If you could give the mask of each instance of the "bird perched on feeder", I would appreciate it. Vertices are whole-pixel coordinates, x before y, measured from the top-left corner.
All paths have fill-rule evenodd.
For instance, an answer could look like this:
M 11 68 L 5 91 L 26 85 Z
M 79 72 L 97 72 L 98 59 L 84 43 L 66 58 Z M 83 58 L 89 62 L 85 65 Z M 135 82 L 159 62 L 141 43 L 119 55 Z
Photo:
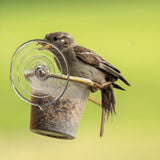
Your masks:
M 78 45 L 75 41 L 72 36 L 67 33 L 63 32 L 54 32 L 56 33 L 51 33 L 46 35 L 44 39 L 45 40 L 51 43 L 61 50 L 67 61 L 69 66 L 70 75 L 80 77 L 87 78 L 93 81 L 95 85 L 95 87 L 99 88 L 101 90 L 102 100 L 102 114 L 101 125 L 100 134 L 101 138 L 103 136 L 105 119 L 105 115 L 107 114 L 107 118 L 113 111 L 115 114 L 115 99 L 114 95 L 113 88 L 117 88 L 123 90 L 125 90 L 124 89 L 115 83 L 118 79 L 122 80 L 126 85 L 130 85 L 122 76 L 120 71 L 108 62 L 91 50 L 88 49 L 84 47 Z M 52 51 L 52 50 L 51 46 L 46 45 L 46 47 L 43 43 L 43 47 L 44 47 Z

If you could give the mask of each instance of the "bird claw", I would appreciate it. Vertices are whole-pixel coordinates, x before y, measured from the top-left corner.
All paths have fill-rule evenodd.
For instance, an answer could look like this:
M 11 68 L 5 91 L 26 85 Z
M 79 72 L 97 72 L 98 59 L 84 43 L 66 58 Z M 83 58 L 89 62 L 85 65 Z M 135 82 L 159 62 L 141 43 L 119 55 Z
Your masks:
M 110 84 L 112 84 L 112 82 L 110 81 L 108 82 L 107 82 L 103 84 L 99 84 L 95 82 L 94 83 L 94 87 L 100 89 L 101 90 L 106 86 Z
M 90 86 L 90 91 L 94 93 L 94 92 L 98 91 L 98 88 L 94 86 L 92 86 L 91 88 Z

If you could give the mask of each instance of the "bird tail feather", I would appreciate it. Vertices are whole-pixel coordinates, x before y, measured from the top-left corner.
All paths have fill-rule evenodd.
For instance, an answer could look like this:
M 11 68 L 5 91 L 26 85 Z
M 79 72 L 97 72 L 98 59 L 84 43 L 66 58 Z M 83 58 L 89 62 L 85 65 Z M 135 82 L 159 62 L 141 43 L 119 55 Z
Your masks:
M 102 96 L 102 117 L 101 122 L 100 137 L 104 136 L 103 135 L 104 131 L 105 117 L 107 113 L 107 117 L 108 119 L 109 115 L 115 113 L 115 99 L 114 95 L 113 88 L 112 84 L 109 85 L 104 87 L 101 92 Z

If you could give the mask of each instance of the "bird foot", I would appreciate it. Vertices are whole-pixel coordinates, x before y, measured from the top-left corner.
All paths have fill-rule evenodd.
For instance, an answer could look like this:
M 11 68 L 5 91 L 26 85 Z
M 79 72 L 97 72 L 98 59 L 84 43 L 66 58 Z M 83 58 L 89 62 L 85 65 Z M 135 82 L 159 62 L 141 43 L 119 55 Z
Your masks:
M 106 86 L 110 84 L 112 84 L 112 82 L 110 81 L 108 82 L 107 82 L 103 84 L 99 84 L 95 82 L 94 83 L 94 87 L 95 87 L 101 90 Z

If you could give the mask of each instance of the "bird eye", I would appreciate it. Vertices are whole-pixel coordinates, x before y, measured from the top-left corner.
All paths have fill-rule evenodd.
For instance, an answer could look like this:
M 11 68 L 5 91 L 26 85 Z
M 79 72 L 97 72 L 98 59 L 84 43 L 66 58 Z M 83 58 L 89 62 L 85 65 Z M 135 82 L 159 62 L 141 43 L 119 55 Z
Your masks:
M 55 41 L 57 41 L 59 39 L 56 35 L 53 39 Z

